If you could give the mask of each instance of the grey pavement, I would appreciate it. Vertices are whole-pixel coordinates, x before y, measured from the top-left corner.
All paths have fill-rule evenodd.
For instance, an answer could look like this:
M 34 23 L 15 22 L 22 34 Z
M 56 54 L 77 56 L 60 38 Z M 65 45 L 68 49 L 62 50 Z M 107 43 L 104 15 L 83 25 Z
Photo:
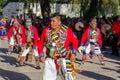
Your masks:
M 120 57 L 115 56 L 111 55 L 110 54 L 111 50 L 109 49 L 108 48 L 107 52 L 104 53 L 105 57 L 105 65 L 100 65 L 99 62 L 98 57 L 97 59 L 94 55 L 93 59 L 89 59 L 88 57 L 88 61 L 84 64 L 81 64 L 81 56 L 83 55 L 79 54 L 78 54 L 76 61 L 76 64 L 79 69 L 81 69 L 81 72 L 77 72 L 77 75 L 76 80 L 120 80 Z M 44 64 L 40 63 L 42 69 L 38 70 L 35 69 L 35 65 L 34 58 L 32 62 L 26 62 L 26 65 L 22 67 L 16 67 L 16 64 L 18 64 L 17 59 L 18 54 L 12 53 L 14 54 L 8 55 L 6 55 L 7 49 L 7 40 L 0 40 L 0 80 L 42 80 L 43 70 Z M 61 80 L 61 79 L 58 75 L 58 79 L 56 80 Z M 49 78 L 47 79 L 49 80 Z

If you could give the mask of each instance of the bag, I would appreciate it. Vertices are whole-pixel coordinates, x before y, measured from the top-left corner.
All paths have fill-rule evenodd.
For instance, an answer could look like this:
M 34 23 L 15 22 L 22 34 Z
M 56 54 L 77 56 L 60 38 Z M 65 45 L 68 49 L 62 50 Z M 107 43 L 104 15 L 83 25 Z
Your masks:
M 13 48 L 13 52 L 18 53 L 21 51 L 21 50 L 20 46 L 15 45 Z

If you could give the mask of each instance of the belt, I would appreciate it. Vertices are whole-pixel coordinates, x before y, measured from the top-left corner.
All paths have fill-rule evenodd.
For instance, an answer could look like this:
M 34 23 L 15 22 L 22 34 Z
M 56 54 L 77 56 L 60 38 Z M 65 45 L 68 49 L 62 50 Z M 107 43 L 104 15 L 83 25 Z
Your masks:
M 52 57 L 48 55 L 46 58 L 58 59 L 61 58 L 66 58 L 66 56 L 56 56 Z

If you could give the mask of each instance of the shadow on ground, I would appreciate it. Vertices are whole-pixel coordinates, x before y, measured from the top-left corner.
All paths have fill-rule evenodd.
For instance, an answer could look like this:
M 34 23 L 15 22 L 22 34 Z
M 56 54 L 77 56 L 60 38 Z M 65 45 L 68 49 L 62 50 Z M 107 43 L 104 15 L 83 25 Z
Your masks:
M 17 67 L 19 65 L 19 61 L 17 60 L 18 59 L 9 55 L 0 55 L 0 59 L 1 58 L 3 59 L 1 60 L 0 61 L 4 63 L 8 63 L 13 66 L 14 65 Z M 27 66 L 29 66 L 35 68 L 36 68 L 35 65 L 27 63 L 26 61 L 25 64 Z
M 103 67 L 101 68 L 109 71 L 115 71 L 119 73 L 120 73 L 120 69 L 117 70 L 115 69 Z
M 25 75 L 24 74 L 11 71 L 0 69 L 0 77 L 1 77 L 5 80 L 32 80 L 30 78 Z
M 8 50 L 6 49 L 8 48 L 0 48 L 0 52 L 1 52 L 6 54 Z
M 96 80 L 117 80 L 115 79 L 114 78 L 103 75 L 95 73 L 96 72 L 87 71 L 85 71 L 81 73 L 79 72 L 77 73 L 83 75 L 89 78 L 92 78 Z
M 2 60 L 0 60 L 2 62 L 9 63 L 11 65 L 16 65 L 16 63 L 18 63 L 17 59 L 13 57 L 8 55 L 9 56 L 5 55 L 0 55 L 0 58 L 1 56 Z

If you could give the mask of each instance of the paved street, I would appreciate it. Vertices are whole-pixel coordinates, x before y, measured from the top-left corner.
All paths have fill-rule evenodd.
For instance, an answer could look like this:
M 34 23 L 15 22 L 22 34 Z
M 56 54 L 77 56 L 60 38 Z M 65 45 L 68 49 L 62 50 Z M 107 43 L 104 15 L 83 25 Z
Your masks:
M 120 80 L 120 57 L 115 56 L 111 55 L 110 54 L 111 50 L 109 49 L 108 48 L 107 52 L 104 53 L 105 57 L 105 65 L 100 65 L 98 60 L 95 56 L 94 58 L 90 60 L 90 59 L 87 60 L 89 61 L 84 64 L 80 65 L 81 61 L 81 56 L 82 55 L 78 54 L 76 62 L 77 67 L 81 68 L 84 71 L 82 72 L 78 72 L 77 75 L 77 79 L 75 80 Z M 0 40 L 0 80 L 42 80 L 42 76 L 43 72 L 43 64 L 41 64 L 41 68 L 42 68 L 41 70 L 36 70 L 34 66 L 35 65 L 34 61 L 34 59 L 32 63 L 28 62 L 26 62 L 26 66 L 22 67 L 16 67 L 17 61 L 16 59 L 18 54 L 12 53 L 14 54 L 8 55 L 6 55 L 7 49 L 7 41 L 5 40 Z M 57 80 L 61 80 L 59 76 Z M 47 79 L 49 80 L 49 78 Z

